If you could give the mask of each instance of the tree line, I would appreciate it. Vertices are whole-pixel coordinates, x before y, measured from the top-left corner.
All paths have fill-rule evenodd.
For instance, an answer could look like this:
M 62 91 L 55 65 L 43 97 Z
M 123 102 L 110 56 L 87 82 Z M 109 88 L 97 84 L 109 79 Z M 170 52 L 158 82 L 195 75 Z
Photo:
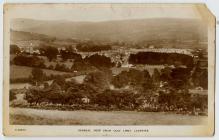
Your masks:
M 77 44 L 76 48 L 78 51 L 85 52 L 95 52 L 102 51 L 111 50 L 112 49 L 110 45 L 103 45 L 91 43 L 87 43 L 83 44 Z
M 166 64 L 171 65 L 184 65 L 188 67 L 192 67 L 193 65 L 193 57 L 188 55 L 175 53 L 169 53 L 151 52 L 139 52 L 136 54 L 131 54 L 128 60 L 130 64 L 141 64 L 158 65 L 162 65 Z

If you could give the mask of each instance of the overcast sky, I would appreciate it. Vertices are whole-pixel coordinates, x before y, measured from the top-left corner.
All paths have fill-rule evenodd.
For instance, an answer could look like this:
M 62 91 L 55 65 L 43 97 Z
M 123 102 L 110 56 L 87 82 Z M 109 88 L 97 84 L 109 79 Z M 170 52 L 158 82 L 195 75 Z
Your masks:
M 163 17 L 172 18 L 201 18 L 200 14 L 197 8 L 193 5 L 161 5 L 163 4 L 157 5 L 143 5 L 145 4 L 131 5 L 124 4 L 122 5 L 116 4 L 112 5 L 108 4 L 97 5 L 93 4 L 87 5 L 89 4 L 83 4 L 79 5 L 73 4 L 63 4 L 59 5 L 47 4 L 29 5 L 18 5 L 14 6 L 8 11 L 12 12 L 13 18 L 27 18 L 45 20 L 60 20 L 83 21 L 99 21 L 116 20 L 131 19 L 154 18 L 165 18 Z

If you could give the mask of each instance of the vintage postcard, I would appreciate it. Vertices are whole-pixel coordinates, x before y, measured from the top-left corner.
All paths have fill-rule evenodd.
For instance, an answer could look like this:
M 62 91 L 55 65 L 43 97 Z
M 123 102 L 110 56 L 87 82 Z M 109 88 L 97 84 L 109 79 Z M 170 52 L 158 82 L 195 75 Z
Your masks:
M 3 129 L 5 136 L 214 136 L 214 122 L 215 56 L 215 18 L 204 4 L 4 4 L 4 96 Z

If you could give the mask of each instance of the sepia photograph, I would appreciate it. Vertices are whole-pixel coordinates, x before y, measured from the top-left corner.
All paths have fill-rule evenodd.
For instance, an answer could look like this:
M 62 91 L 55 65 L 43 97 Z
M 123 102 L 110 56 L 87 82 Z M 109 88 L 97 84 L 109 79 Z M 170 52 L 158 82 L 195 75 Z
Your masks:
M 214 64 L 215 59 L 214 32 L 215 19 L 203 4 L 9 4 L 4 6 L 4 53 L 5 57 L 4 72 L 4 113 L 7 119 L 3 120 L 6 126 L 15 126 L 19 129 L 13 129 L 9 131 L 28 131 L 25 126 L 58 126 L 92 126 L 122 126 L 126 127 L 133 126 L 169 126 L 188 126 L 195 127 L 212 125 L 209 129 L 211 135 L 214 125 Z M 206 133 L 200 131 L 200 135 L 209 135 L 206 129 Z

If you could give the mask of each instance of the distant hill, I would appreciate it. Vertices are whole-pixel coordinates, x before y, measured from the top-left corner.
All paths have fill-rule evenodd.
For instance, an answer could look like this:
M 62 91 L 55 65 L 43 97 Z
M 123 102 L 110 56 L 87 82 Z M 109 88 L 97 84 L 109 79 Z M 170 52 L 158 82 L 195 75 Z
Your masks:
M 33 48 L 34 47 L 41 47 L 45 45 L 54 46 L 52 47 L 68 46 L 73 44 L 74 42 L 72 40 L 66 39 L 58 39 L 55 37 L 50 36 L 42 34 L 40 34 L 32 32 L 28 32 L 20 31 L 10 30 L 10 43 L 16 45 L 24 47 L 26 47 L 30 45 L 31 42 Z
M 46 35 L 30 32 L 18 31 L 10 30 L 10 40 L 13 41 L 20 41 L 35 40 L 47 40 L 52 39 L 55 37 L 51 37 Z
M 11 23 L 11 29 L 18 31 L 30 32 L 34 33 L 43 34 L 49 36 L 53 36 L 59 38 L 67 38 L 88 39 L 102 41 L 117 41 L 138 42 L 154 40 L 192 40 L 207 41 L 207 27 L 204 23 L 197 19 L 178 19 L 168 18 L 170 19 L 164 18 L 153 18 L 151 19 L 124 20 L 113 21 L 95 22 L 83 22 L 61 21 L 60 20 L 54 21 L 49 21 L 26 19 L 14 19 Z

